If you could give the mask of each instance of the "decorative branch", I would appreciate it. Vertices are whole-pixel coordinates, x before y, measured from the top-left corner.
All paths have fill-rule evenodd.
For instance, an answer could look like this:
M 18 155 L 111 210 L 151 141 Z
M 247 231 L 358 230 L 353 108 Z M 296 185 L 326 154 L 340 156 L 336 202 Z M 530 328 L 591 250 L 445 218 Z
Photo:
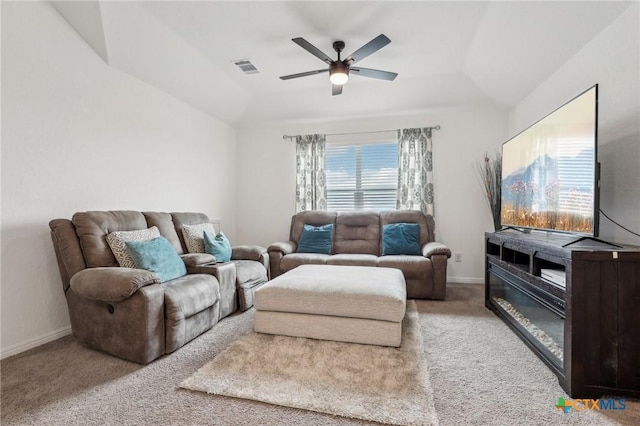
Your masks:
M 502 156 L 500 152 L 496 152 L 493 158 L 489 157 L 488 153 L 485 153 L 483 160 L 476 165 L 476 170 L 493 218 L 495 231 L 501 230 L 501 219 L 500 215 L 501 199 Z

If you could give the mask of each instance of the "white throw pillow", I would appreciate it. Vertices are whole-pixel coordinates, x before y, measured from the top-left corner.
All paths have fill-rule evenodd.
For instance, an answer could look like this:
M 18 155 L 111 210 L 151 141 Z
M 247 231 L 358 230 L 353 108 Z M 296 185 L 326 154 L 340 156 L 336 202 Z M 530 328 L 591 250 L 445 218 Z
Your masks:
M 204 224 L 190 225 L 183 225 L 182 230 L 186 248 L 189 253 L 205 253 L 204 239 L 204 232 L 206 231 L 216 235 L 215 229 L 213 223 L 202 223 Z
M 129 253 L 126 246 L 126 242 L 131 241 L 148 241 L 161 236 L 159 230 L 156 226 L 150 227 L 152 228 L 129 231 L 115 231 L 108 234 L 106 239 L 116 259 L 121 267 L 136 268 L 136 265 Z

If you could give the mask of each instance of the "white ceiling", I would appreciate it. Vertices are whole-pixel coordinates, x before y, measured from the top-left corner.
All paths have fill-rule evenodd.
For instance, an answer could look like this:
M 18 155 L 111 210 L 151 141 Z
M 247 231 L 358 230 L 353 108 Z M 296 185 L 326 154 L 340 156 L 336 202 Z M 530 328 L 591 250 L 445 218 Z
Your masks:
M 629 7 L 634 2 L 588 1 L 523 2 L 491 1 L 334 2 L 280 1 L 149 1 L 127 2 L 105 1 L 55 1 L 54 6 L 108 64 L 132 75 L 234 126 L 255 121 L 322 121 L 364 116 L 394 115 L 487 103 L 505 109 L 513 107 Z M 335 57 L 331 42 L 342 39 L 346 44 L 345 53 L 350 54 L 382 32 L 393 42 L 360 62 L 359 66 L 396 72 L 400 75 L 392 82 L 354 76 L 346 83 L 342 96 L 332 96 L 327 73 L 282 82 L 278 76 L 324 68 L 325 64 L 290 40 L 295 37 L 303 37 L 331 57 Z M 239 59 L 250 59 L 261 73 L 245 76 L 232 62 Z

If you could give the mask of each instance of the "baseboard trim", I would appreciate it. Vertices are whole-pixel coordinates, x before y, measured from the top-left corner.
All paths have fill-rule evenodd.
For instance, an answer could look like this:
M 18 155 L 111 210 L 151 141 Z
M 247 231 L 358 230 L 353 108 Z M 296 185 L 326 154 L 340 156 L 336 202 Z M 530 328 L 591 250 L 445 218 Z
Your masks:
M 15 355 L 28 350 L 71 334 L 71 327 L 67 326 L 38 337 L 33 338 L 10 346 L 6 348 L 2 348 L 0 351 L 0 359 Z
M 447 277 L 447 282 L 450 283 L 475 284 L 484 284 L 484 278 L 470 277 Z

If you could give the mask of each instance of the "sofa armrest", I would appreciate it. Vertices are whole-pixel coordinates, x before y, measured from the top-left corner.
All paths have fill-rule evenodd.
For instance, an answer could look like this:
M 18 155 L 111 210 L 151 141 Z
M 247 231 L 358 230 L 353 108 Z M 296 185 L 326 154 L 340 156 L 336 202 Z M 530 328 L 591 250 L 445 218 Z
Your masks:
M 276 242 L 272 244 L 268 247 L 268 257 L 269 265 L 268 269 L 269 273 L 269 279 L 274 279 L 285 271 L 281 271 L 280 264 L 283 257 L 287 255 L 295 252 L 297 248 L 297 244 L 293 241 L 286 241 L 284 242 Z
M 268 251 L 264 247 L 252 245 L 243 245 L 241 246 L 236 246 L 232 247 L 232 251 L 231 260 L 245 260 L 262 261 L 262 255 Z
M 276 242 L 272 244 L 268 247 L 268 252 L 279 252 L 285 255 L 295 252 L 297 248 L 297 244 L 293 241 L 287 241 L 285 242 Z
M 99 267 L 97 268 L 87 268 L 75 274 L 70 281 L 70 287 L 77 294 L 87 299 L 98 300 L 108 302 L 117 302 L 128 298 L 140 288 L 152 284 L 156 284 L 160 283 L 159 279 L 157 275 L 147 270 L 118 267 Z
M 191 253 L 187 254 L 180 255 L 180 257 L 183 261 L 187 267 L 192 267 L 204 265 L 211 264 L 216 262 L 216 258 L 212 255 L 207 253 Z
M 438 300 L 444 300 L 446 296 L 447 267 L 448 259 L 447 254 L 433 254 L 430 258 L 432 262 L 433 270 L 433 277 L 432 298 Z
M 451 256 L 451 251 L 448 247 L 441 243 L 437 242 L 429 242 L 422 247 L 422 256 L 429 258 L 434 255 L 444 255 L 448 258 L 452 257 Z

